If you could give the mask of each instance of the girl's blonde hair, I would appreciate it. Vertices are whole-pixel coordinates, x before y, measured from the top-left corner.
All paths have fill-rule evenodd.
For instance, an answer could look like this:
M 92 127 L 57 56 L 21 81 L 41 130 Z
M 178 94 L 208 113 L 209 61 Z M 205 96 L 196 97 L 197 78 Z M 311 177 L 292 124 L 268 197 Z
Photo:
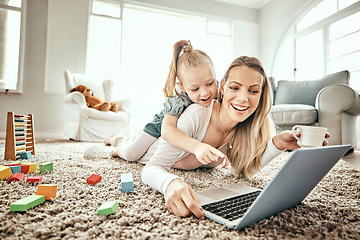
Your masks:
M 169 67 L 169 73 L 163 90 L 165 97 L 172 97 L 179 93 L 176 89 L 176 80 L 178 79 L 180 83 L 182 83 L 181 74 L 184 69 L 191 67 L 196 67 L 202 64 L 207 64 L 210 68 L 215 78 L 214 66 L 209 56 L 204 52 L 200 50 L 194 49 L 193 48 L 190 41 L 184 40 L 180 40 L 174 44 L 173 49 L 172 61 Z
M 253 69 L 260 73 L 263 77 L 263 81 L 262 92 L 258 107 L 253 114 L 244 121 L 237 124 L 233 139 L 231 144 L 233 148 L 228 148 L 227 155 L 232 167 L 235 171 L 236 174 L 245 176 L 247 178 L 251 178 L 250 169 L 253 167 L 259 171 L 261 167 L 261 159 L 263 154 L 267 147 L 267 143 L 273 136 L 275 129 L 274 124 L 269 114 L 272 106 L 272 98 L 268 79 L 261 63 L 257 58 L 252 57 L 242 56 L 233 61 L 226 72 L 223 79 L 223 85 L 225 85 L 228 76 L 230 72 L 234 67 L 243 66 Z M 219 102 L 222 102 L 223 95 L 219 94 Z

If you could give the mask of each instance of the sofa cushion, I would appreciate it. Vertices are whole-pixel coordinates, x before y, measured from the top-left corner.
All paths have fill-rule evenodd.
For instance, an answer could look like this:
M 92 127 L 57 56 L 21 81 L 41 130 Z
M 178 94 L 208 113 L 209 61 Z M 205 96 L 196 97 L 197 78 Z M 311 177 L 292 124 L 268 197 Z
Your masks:
M 121 111 L 115 112 L 109 111 L 105 112 L 97 110 L 92 108 L 88 108 L 86 112 L 87 114 L 88 115 L 84 117 L 87 117 L 91 119 L 103 120 L 112 121 L 126 121 L 127 117 L 127 113 Z
M 283 80 L 279 81 L 276 90 L 275 100 L 274 104 L 303 104 L 308 105 L 315 106 L 316 97 L 319 91 L 323 88 L 329 85 L 336 84 L 344 84 L 348 85 L 350 76 L 350 73 L 347 71 L 343 71 L 332 74 L 326 75 L 322 79 L 318 80 L 306 81 L 287 81 Z
M 311 125 L 316 123 L 317 121 L 317 111 L 314 107 L 310 105 L 298 104 L 277 104 L 279 105 L 274 105 L 271 110 L 271 116 L 276 125 L 281 126 L 292 126 L 298 124 L 307 125 Z

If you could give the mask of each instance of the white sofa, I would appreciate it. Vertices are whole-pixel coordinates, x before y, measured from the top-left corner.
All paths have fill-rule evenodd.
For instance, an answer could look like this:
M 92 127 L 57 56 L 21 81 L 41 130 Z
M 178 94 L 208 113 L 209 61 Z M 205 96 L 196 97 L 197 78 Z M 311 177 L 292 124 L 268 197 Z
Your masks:
M 330 145 L 352 144 L 353 149 L 357 147 L 356 121 L 357 117 L 360 113 L 360 100 L 359 93 L 355 90 L 349 87 L 350 74 L 347 70 L 327 75 L 321 79 L 310 81 L 278 81 L 277 84 L 274 78 L 269 78 L 274 96 L 274 104 L 271 111 L 271 115 L 279 131 L 288 130 L 297 124 L 304 125 L 310 125 L 326 127 L 331 136 L 328 140 Z
M 76 74 L 66 70 L 64 73 L 66 85 L 66 94 L 64 97 L 65 109 L 65 120 L 64 133 L 67 138 L 79 141 L 89 141 L 102 142 L 104 139 L 116 134 L 129 135 L 130 105 L 130 100 L 114 100 L 112 97 L 113 80 L 105 80 L 93 79 L 90 77 L 83 74 Z M 87 107 L 85 98 L 81 92 L 69 92 L 75 87 L 79 85 L 85 85 L 91 89 L 96 97 L 98 97 L 104 101 L 115 102 L 119 104 L 120 108 L 119 112 L 104 112 L 91 108 Z

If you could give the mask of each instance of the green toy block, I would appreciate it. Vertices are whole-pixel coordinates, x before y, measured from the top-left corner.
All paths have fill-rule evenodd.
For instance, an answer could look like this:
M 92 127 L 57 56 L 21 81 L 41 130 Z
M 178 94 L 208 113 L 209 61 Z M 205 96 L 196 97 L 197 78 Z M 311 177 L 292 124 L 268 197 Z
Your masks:
M 133 182 L 133 180 L 132 173 L 124 173 L 126 174 L 121 174 L 121 190 L 123 193 L 130 192 L 134 191 Z
M 5 166 L 0 166 L 0 180 L 6 179 L 11 177 L 12 175 L 13 177 L 13 174 L 10 168 L 11 167 Z
M 10 204 L 10 211 L 16 211 L 23 212 L 29 210 L 29 209 L 42 203 L 45 202 L 45 195 L 32 195 L 22 199 Z
M 41 173 L 48 171 L 53 171 L 53 163 L 49 162 L 45 162 L 47 163 L 43 163 L 39 164 L 39 169 Z
M 111 201 L 103 203 L 102 204 L 98 209 L 98 215 L 108 215 L 114 213 L 118 206 L 118 202 L 115 200 L 116 201 Z
M 22 161 L 16 161 L 12 162 L 6 165 L 10 166 L 13 165 L 11 166 L 16 166 L 21 165 Z

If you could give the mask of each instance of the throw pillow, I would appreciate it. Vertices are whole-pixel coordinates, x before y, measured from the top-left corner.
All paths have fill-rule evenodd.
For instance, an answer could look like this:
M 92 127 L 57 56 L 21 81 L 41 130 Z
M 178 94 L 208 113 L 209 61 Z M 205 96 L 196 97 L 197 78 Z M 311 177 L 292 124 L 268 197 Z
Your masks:
M 303 81 L 289 81 L 283 80 L 279 81 L 276 90 L 275 104 L 304 104 L 308 105 L 315 106 L 316 97 L 319 91 L 323 88 L 330 85 L 337 84 L 343 84 L 348 85 L 350 76 L 350 74 L 347 70 L 335 73 L 324 76 L 321 80 Z

